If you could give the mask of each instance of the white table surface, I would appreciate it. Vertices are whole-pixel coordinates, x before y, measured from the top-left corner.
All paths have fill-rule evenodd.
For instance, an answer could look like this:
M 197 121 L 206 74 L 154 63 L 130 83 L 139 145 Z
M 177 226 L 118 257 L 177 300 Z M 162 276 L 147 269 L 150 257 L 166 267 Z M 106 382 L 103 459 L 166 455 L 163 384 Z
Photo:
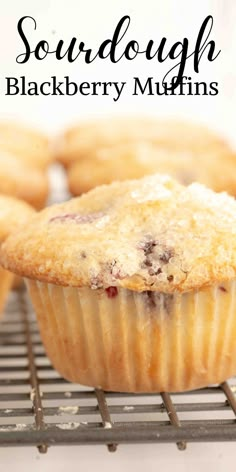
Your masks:
M 138 445 L 119 446 L 116 453 L 108 453 L 105 446 L 82 446 L 60 447 L 52 447 L 45 456 L 38 453 L 36 447 L 22 448 L 6 448 L 0 449 L 0 471 L 12 472 L 14 471 L 21 472 L 65 472 L 90 471 L 94 470 L 106 472 L 113 472 L 128 471 L 143 472 L 144 470 L 149 472 L 162 470 L 168 472 L 173 470 L 173 472 L 228 472 L 235 470 L 236 448 L 235 443 L 211 443 L 207 444 L 189 444 L 186 451 L 178 451 L 176 446 L 172 444 Z

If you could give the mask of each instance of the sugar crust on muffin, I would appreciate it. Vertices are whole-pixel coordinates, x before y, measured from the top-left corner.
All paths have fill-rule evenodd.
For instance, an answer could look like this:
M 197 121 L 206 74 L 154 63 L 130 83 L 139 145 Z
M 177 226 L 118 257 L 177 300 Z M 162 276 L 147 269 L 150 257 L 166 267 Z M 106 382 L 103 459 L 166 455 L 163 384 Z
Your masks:
M 140 291 L 182 292 L 233 279 L 236 275 L 236 202 L 226 194 L 217 194 L 200 184 L 195 184 L 185 187 L 166 176 L 156 174 L 142 179 L 115 183 L 97 188 L 82 196 L 62 204 L 50 207 L 35 215 L 25 228 L 10 237 L 2 246 L 0 259 L 4 267 L 20 275 L 59 285 L 80 287 L 87 286 L 93 289 L 106 288 L 111 286 Z

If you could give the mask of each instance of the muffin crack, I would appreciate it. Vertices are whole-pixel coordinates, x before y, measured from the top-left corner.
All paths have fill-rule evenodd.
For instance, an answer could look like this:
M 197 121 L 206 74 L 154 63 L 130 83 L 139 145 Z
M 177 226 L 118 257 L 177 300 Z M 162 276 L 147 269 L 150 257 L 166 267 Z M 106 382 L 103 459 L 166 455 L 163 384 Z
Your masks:
M 92 223 L 96 220 L 102 218 L 105 214 L 102 212 L 98 212 L 94 213 L 83 214 L 75 213 L 71 213 L 59 215 L 53 217 L 49 219 L 49 223 L 57 222 L 61 223 L 72 222 L 79 224 L 83 224 Z

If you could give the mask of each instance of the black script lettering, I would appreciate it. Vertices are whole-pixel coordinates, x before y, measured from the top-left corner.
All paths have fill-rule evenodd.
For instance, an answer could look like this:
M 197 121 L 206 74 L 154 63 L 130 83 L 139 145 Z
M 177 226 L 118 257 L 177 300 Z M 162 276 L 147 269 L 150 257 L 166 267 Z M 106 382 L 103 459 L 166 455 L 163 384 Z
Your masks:
M 67 54 L 67 56 L 68 62 L 71 63 L 79 56 L 80 52 L 74 57 L 73 56 L 74 47 L 77 41 L 78 40 L 74 37 L 73 37 L 70 42 L 70 44 L 68 48 L 65 52 L 66 53 L 62 54 L 62 50 L 64 43 L 63 39 L 59 41 L 55 52 L 56 54 L 56 59 L 59 60 L 63 59 Z
M 49 52 L 49 45 L 47 41 L 43 40 L 37 44 L 37 45 L 34 52 L 35 52 L 35 55 L 36 59 L 41 60 L 42 60 L 46 57 Z M 41 57 L 40 53 L 41 49 L 44 53 Z
M 125 49 L 124 56 L 125 54 L 126 59 L 131 60 L 132 60 L 138 55 L 139 51 L 139 43 L 137 41 L 133 40 L 129 42 Z M 131 54 L 132 50 L 134 54 L 133 54 L 131 58 Z
M 184 73 L 187 59 L 188 47 L 188 39 L 184 37 L 183 42 L 176 42 L 171 48 L 169 54 L 170 59 L 175 59 L 181 55 L 181 59 L 178 65 L 179 65 L 178 73 L 175 82 L 172 82 L 172 89 L 174 85 L 174 89 L 175 88 L 181 83 L 181 79 Z M 180 52 L 177 54 L 175 54 L 177 49 L 179 48 L 180 45 Z M 163 80 L 167 77 L 167 73 Z
M 154 46 L 154 41 L 152 40 L 149 41 L 147 46 L 146 53 L 146 57 L 148 60 L 152 60 L 157 54 L 157 58 L 158 62 L 162 63 L 163 62 L 167 59 L 168 55 L 164 58 L 162 57 L 164 50 L 165 45 L 167 40 L 167 38 L 163 37 L 165 38 L 162 38 L 159 46 L 157 50 L 152 54 L 151 54 L 153 46 Z
M 218 51 L 214 58 L 215 46 L 215 41 L 212 40 L 208 42 L 207 41 L 211 33 L 213 26 L 214 20 L 213 22 L 213 17 L 210 15 L 205 18 L 205 19 L 200 29 L 196 43 L 194 58 L 194 68 L 195 72 L 199 73 L 199 64 L 202 57 L 204 53 L 208 46 L 210 46 L 207 57 L 210 62 L 214 61 L 219 55 L 221 51 Z M 206 29 L 208 25 L 208 23 L 210 24 L 210 28 L 207 34 L 206 38 L 203 43 L 202 43 Z
M 29 60 L 31 52 L 30 46 L 26 37 L 22 29 L 23 23 L 26 19 L 29 19 L 33 21 L 34 26 L 34 30 L 36 30 L 37 25 L 35 20 L 33 17 L 29 16 L 23 16 L 19 21 L 17 27 L 18 32 L 25 46 L 25 53 L 23 53 L 17 56 L 16 61 L 17 63 L 21 64 L 25 63 Z M 22 60 L 19 59 L 22 57 Z
M 106 40 L 100 45 L 98 53 L 98 57 L 102 59 L 109 57 L 112 63 L 116 63 L 119 62 L 122 57 L 123 57 L 124 53 L 118 58 L 116 58 L 116 54 L 117 46 L 121 41 L 125 35 L 129 27 L 131 21 L 130 16 L 126 15 L 121 18 L 116 27 L 113 36 L 111 40 Z M 104 55 L 104 51 L 105 49 L 110 43 L 110 51 L 106 54 L 108 55 Z M 122 33 L 122 29 L 125 24 L 126 23 L 127 23 L 123 32 Z
M 179 70 L 178 77 L 174 84 L 173 83 L 174 88 L 178 87 L 181 80 L 181 76 L 184 72 L 186 63 L 188 59 L 192 56 L 194 57 L 194 71 L 199 73 L 199 66 L 200 60 L 206 48 L 210 45 L 210 50 L 208 53 L 208 60 L 212 61 L 217 58 L 221 51 L 218 51 L 217 55 L 214 58 L 213 56 L 215 48 L 215 41 L 212 40 L 207 43 L 209 37 L 213 27 L 213 17 L 209 15 L 203 22 L 199 31 L 194 51 L 188 55 L 187 54 L 188 47 L 187 46 L 187 42 L 188 42 L 187 38 L 184 38 L 185 42 L 185 47 L 184 54 L 181 55 L 181 61 L 170 69 L 163 78 L 163 82 L 165 80 L 169 73 L 171 73 L 176 67 L 180 66 Z M 205 31 L 209 21 L 211 21 L 210 29 L 204 42 L 202 44 L 202 40 L 204 36 Z M 200 54 L 201 50 L 203 52 Z M 180 72 L 181 69 L 181 74 Z

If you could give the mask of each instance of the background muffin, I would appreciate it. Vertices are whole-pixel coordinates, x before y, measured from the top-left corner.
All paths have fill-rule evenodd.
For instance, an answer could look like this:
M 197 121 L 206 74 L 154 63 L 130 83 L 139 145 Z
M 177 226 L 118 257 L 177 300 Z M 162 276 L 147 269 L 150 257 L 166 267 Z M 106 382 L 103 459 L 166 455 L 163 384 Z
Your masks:
M 111 152 L 118 146 L 125 144 L 149 143 L 153 145 L 157 148 L 189 152 L 195 152 L 225 148 L 226 144 L 223 139 L 204 126 L 179 120 L 159 120 L 155 118 L 147 117 L 119 117 L 115 118 L 109 117 L 94 121 L 83 122 L 68 129 L 65 133 L 60 136 L 55 144 L 55 154 L 58 160 L 67 168 L 72 162 L 79 159 L 96 160 L 97 151 L 104 148 L 109 148 Z
M 11 197 L 0 195 L 0 245 L 11 232 L 16 232 L 18 225 L 22 224 L 29 220 L 32 216 L 34 212 L 33 208 L 24 202 Z M 11 287 L 14 280 L 14 276 L 9 272 L 5 270 L 1 267 L 0 272 L 1 277 L 0 280 L 0 313 L 2 313 L 3 308 L 7 298 L 8 293 Z
M 220 382 L 236 373 L 236 237 L 236 201 L 225 194 L 217 194 L 199 184 L 184 187 L 168 177 L 157 175 L 134 181 L 128 181 L 100 187 L 69 202 L 51 207 L 34 216 L 26 228 L 8 238 L 1 250 L 0 260 L 5 268 L 26 277 L 39 322 L 42 338 L 49 356 L 61 375 L 70 380 L 110 390 L 127 391 L 180 391 Z
M 90 190 L 98 185 L 107 184 L 117 180 L 121 181 L 127 179 L 138 178 L 158 172 L 170 175 L 186 186 L 192 182 L 197 181 L 206 185 L 216 191 L 226 191 L 236 197 L 236 155 L 227 146 L 218 149 L 186 150 L 170 148 L 158 148 L 149 143 L 135 143 L 114 146 L 113 148 L 108 148 L 100 149 L 94 153 L 93 159 L 85 159 L 77 160 L 68 168 L 68 185 L 70 192 L 74 195 L 79 195 Z
M 52 161 L 52 155 L 50 149 L 48 138 L 42 133 L 27 127 L 24 125 L 10 121 L 2 120 L 0 122 L 0 151 L 7 151 L 16 156 L 18 160 L 25 164 L 26 164 L 41 170 L 45 170 Z
M 31 167 L 19 161 L 17 157 L 7 152 L 2 152 L 0 149 L 0 193 L 16 197 L 27 202 L 37 209 L 41 209 L 45 206 L 49 192 L 49 185 L 48 178 L 45 173 L 40 170 Z

